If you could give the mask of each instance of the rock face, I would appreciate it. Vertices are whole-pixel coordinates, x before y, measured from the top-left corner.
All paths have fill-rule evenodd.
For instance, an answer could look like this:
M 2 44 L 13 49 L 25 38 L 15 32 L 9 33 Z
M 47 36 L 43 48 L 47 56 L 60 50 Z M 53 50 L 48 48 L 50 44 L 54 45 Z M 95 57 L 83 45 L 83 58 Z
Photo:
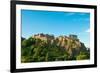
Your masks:
M 80 53 L 80 51 L 84 51 L 87 50 L 87 49 L 84 44 L 85 43 L 80 42 L 80 41 L 77 36 L 78 35 L 73 35 L 65 36 L 53 37 L 55 36 L 51 35 L 40 33 L 41 34 L 37 34 L 32 37 L 35 38 L 36 38 L 47 41 L 52 44 L 54 44 L 58 46 L 62 47 L 62 50 L 66 50 L 70 56 L 74 56 Z

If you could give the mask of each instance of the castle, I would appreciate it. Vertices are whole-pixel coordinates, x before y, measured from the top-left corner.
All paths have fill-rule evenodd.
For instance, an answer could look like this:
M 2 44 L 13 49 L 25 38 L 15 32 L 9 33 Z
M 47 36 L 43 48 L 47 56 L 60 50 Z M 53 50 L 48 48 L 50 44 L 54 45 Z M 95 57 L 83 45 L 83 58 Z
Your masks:
M 43 40 L 54 40 L 55 39 L 54 35 L 52 35 L 46 34 L 41 33 L 33 35 L 33 38 L 37 38 Z M 69 36 L 59 36 L 58 38 L 59 40 L 66 39 L 70 39 L 68 38 L 72 39 L 79 40 L 77 36 L 77 35 L 70 34 Z
M 78 39 L 77 35 L 70 34 L 69 37 L 73 39 Z
M 37 38 L 38 38 L 42 40 L 51 40 L 55 38 L 53 37 L 55 36 L 51 35 L 40 33 L 41 34 L 37 34 L 32 37 Z

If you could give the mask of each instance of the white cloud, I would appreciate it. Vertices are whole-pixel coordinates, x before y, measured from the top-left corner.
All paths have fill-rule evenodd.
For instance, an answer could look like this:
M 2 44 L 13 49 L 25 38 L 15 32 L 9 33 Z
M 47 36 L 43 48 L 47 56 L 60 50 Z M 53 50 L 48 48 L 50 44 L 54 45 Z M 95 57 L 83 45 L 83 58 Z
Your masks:
M 84 32 L 90 32 L 90 29 L 88 29 Z
M 66 14 L 68 16 L 76 15 L 75 14 L 77 13 L 71 12 Z

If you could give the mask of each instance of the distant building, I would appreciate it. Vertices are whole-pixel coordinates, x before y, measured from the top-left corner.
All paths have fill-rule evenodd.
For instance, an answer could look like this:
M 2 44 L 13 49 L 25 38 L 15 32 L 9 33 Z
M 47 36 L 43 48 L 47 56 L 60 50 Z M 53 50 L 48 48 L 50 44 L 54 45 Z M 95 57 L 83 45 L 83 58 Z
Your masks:
M 72 35 L 72 34 L 68 36 L 73 39 L 78 39 L 77 35 Z
M 40 33 L 41 34 L 37 34 L 32 37 L 37 38 L 38 38 L 42 40 L 51 40 L 55 38 L 53 37 L 55 36 L 51 35 Z

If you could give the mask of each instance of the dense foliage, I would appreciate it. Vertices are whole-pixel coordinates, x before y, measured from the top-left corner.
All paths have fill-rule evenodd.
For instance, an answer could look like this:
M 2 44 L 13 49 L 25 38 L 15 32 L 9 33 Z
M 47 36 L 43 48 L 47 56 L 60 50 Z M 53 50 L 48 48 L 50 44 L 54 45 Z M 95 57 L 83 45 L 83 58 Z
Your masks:
M 21 49 L 21 62 L 25 62 L 23 63 L 30 62 L 41 62 L 54 61 L 58 61 L 73 60 L 80 60 L 89 59 L 89 52 L 85 51 L 81 51 L 78 55 L 72 56 L 70 56 L 68 52 L 64 49 L 62 48 L 64 47 L 59 46 L 55 43 L 51 44 L 51 42 L 49 41 L 47 41 L 31 37 L 30 38 L 21 40 L 22 41 L 21 44 L 22 42 Z

